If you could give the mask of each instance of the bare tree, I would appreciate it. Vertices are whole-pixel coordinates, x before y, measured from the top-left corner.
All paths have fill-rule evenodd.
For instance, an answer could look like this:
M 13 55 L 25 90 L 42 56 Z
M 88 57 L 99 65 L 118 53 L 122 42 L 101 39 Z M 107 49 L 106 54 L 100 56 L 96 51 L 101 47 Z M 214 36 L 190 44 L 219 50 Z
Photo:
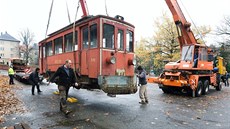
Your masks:
M 223 20 L 220 25 L 220 26 L 217 27 L 216 33 L 219 37 L 220 36 L 226 40 L 218 42 L 222 44 L 230 45 L 230 16 L 225 16 Z
M 25 30 L 21 32 L 20 32 L 19 36 L 20 34 L 20 39 L 22 43 L 22 46 L 20 47 L 20 51 L 23 55 L 23 57 L 26 61 L 26 63 L 28 63 L 31 57 L 30 58 L 30 54 L 33 49 L 32 45 L 33 46 L 34 35 L 33 33 L 28 30 L 30 29 L 27 29 Z
M 217 41 L 220 46 L 219 54 L 224 58 L 227 64 L 227 70 L 230 71 L 230 55 L 229 57 L 230 53 L 230 16 L 225 16 L 223 19 L 223 20 L 219 26 L 218 26 L 216 30 L 216 35 L 220 38 L 218 38 L 219 40 Z

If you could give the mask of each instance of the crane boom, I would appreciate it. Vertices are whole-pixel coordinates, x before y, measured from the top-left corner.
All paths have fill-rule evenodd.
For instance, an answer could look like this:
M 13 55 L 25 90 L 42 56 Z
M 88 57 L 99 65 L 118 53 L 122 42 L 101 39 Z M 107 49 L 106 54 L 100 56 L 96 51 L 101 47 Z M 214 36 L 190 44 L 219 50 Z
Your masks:
M 85 17 L 89 15 L 87 8 L 86 0 L 80 0 L 81 7 L 83 12 L 83 16 L 81 17 Z
M 187 21 L 177 1 L 178 0 L 165 0 L 173 16 L 174 21 L 177 27 L 178 35 L 179 35 L 178 40 L 179 38 L 180 47 L 182 50 L 182 46 L 185 45 L 196 44 L 197 42 L 197 41 L 193 33 L 190 28 L 191 24 L 192 23 L 187 22 Z

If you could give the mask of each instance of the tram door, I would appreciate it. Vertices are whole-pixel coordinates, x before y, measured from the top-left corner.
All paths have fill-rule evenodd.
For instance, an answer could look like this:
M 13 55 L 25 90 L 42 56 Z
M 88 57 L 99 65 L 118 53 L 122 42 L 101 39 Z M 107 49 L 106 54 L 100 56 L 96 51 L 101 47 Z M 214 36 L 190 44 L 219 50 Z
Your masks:
M 87 53 L 89 49 L 89 38 L 88 40 L 89 36 L 89 33 L 88 26 L 84 26 L 86 27 L 82 27 L 81 30 L 81 43 L 83 43 L 79 46 L 81 46 L 80 50 L 81 48 L 80 55 L 80 70 L 82 75 L 88 75 L 88 65 L 87 60 L 88 62 L 88 57 Z

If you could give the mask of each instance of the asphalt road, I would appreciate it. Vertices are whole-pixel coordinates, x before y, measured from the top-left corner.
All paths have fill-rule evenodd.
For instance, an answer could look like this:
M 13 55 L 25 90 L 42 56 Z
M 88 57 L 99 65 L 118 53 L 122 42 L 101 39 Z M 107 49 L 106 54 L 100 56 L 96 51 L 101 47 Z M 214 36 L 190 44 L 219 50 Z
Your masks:
M 45 83 L 41 85 L 42 94 L 31 96 L 31 86 L 16 82 L 17 85 L 21 85 L 23 88 L 16 91 L 17 95 L 24 103 L 26 111 L 25 113 L 13 114 L 5 117 L 6 122 L 0 124 L 0 127 L 11 126 L 17 123 L 23 122 L 28 124 L 33 129 L 74 129 L 141 129 L 207 129 L 230 129 L 230 87 L 223 87 L 222 91 L 216 91 L 212 86 L 209 93 L 210 94 L 201 97 L 193 98 L 184 94 L 165 94 L 160 90 L 156 84 L 148 84 L 149 104 L 140 106 L 139 101 L 138 93 L 130 95 L 118 95 L 115 97 L 108 97 L 103 91 L 97 90 L 92 91 L 81 89 L 79 90 L 70 88 L 70 97 L 74 97 L 78 99 L 78 103 L 68 103 L 69 108 L 74 111 L 66 118 L 59 110 L 59 102 L 58 95 L 52 93 L 57 90 L 57 86 L 54 84 L 47 86 Z

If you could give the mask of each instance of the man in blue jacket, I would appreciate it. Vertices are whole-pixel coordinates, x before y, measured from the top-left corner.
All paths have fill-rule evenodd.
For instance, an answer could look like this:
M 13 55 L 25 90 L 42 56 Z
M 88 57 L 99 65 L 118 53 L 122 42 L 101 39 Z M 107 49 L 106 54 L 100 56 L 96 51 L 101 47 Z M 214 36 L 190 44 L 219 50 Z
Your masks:
M 76 77 L 74 71 L 71 67 L 71 62 L 72 64 L 71 60 L 66 60 L 64 65 L 60 66 L 52 77 L 51 76 L 50 82 L 54 82 L 55 78 L 59 77 L 58 78 L 58 81 L 56 82 L 58 86 L 58 88 L 60 95 L 60 110 L 66 114 L 67 116 L 70 112 L 71 111 L 67 109 L 67 101 L 69 89 L 72 86 L 78 86 L 77 82 L 76 81 Z
M 140 66 L 137 67 L 138 72 L 137 76 L 139 79 L 139 83 L 140 87 L 139 92 L 139 96 L 141 100 L 139 103 L 142 104 L 146 104 L 148 103 L 147 90 L 147 86 L 146 75 L 146 71 Z

